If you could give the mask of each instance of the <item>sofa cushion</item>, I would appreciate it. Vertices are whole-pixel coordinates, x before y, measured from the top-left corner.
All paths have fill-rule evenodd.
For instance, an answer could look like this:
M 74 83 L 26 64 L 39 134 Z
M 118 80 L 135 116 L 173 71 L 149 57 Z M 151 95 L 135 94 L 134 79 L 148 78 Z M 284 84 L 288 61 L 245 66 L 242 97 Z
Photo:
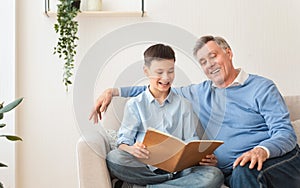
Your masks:
M 117 148 L 117 141 L 118 135 L 118 131 L 117 131 L 113 129 L 111 129 L 105 128 L 106 135 L 107 135 L 110 148 L 112 150 Z
M 293 121 L 292 124 L 294 128 L 297 138 L 297 142 L 300 146 L 300 119 Z
M 113 97 L 113 98 L 105 113 L 104 114 L 103 118 L 101 121 L 101 123 L 104 129 L 118 130 L 122 121 L 125 105 L 129 98 L 117 97 Z

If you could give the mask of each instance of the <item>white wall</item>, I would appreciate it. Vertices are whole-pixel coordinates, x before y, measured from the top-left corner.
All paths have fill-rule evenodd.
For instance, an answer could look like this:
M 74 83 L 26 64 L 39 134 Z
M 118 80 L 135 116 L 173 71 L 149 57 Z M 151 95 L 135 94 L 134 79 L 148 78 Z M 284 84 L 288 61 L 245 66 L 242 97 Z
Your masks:
M 225 37 L 231 45 L 234 53 L 234 62 L 237 67 L 243 67 L 246 71 L 268 77 L 275 81 L 283 95 L 291 95 L 300 94 L 300 88 L 297 75 L 300 65 L 297 54 L 298 50 L 300 27 L 300 1 L 296 0 L 285 1 L 259 0 L 244 1 L 234 0 L 220 1 L 214 0 L 210 1 L 198 0 L 145 0 L 145 6 L 147 13 L 147 18 L 133 17 L 128 18 L 112 17 L 78 17 L 80 26 L 79 35 L 80 39 L 78 48 L 77 63 L 79 63 L 92 45 L 104 35 L 116 29 L 129 24 L 147 21 L 154 21 L 172 24 L 185 29 L 197 36 L 208 34 L 219 35 Z M 57 36 L 52 28 L 56 18 L 48 18 L 43 15 L 44 1 L 28 0 L 17 1 L 17 44 L 17 95 L 26 98 L 18 111 L 18 119 L 17 133 L 25 139 L 17 148 L 17 188 L 27 188 L 78 187 L 75 150 L 75 145 L 80 133 L 74 117 L 72 99 L 72 86 L 67 94 L 62 83 L 62 65 L 57 57 L 52 55 Z M 105 6 L 106 10 L 117 7 L 107 1 Z M 125 2 L 119 1 L 118 7 Z
M 13 0 L 11 1 L 5 1 L 0 8 L 0 22 L 4 27 L 0 31 L 0 83 L 0 103 L 5 102 L 6 105 L 11 102 L 15 99 L 15 1 Z M 2 137 L 0 140 L 1 151 L 0 156 L 0 161 L 9 166 L 6 168 L 0 168 L 0 182 L 7 188 L 11 187 L 15 187 L 15 144 L 7 140 Z M 6 124 L 5 128 L 0 129 L 0 134 L 15 135 L 15 115 L 14 110 L 4 115 L 4 119 L 1 120 L 1 122 Z

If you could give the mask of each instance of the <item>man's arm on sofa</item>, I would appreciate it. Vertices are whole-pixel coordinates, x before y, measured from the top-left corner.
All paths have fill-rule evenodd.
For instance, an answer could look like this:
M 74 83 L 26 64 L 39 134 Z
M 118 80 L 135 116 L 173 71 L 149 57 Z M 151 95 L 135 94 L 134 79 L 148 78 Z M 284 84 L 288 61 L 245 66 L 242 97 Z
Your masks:
M 107 89 L 99 96 L 91 113 L 89 119 L 92 120 L 93 120 L 94 124 L 97 124 L 99 120 L 103 119 L 101 113 L 105 112 L 112 99 L 113 96 L 119 96 L 119 89 L 117 88 L 110 88 L 108 89 Z
M 131 97 L 136 96 L 142 92 L 146 89 L 146 86 L 134 86 L 132 87 L 112 88 L 107 89 L 99 96 L 91 113 L 89 119 L 92 120 L 93 120 L 94 124 L 97 124 L 99 120 L 103 119 L 102 118 L 102 114 L 101 113 L 105 112 L 112 99 L 112 97 L 118 96 L 125 97 Z

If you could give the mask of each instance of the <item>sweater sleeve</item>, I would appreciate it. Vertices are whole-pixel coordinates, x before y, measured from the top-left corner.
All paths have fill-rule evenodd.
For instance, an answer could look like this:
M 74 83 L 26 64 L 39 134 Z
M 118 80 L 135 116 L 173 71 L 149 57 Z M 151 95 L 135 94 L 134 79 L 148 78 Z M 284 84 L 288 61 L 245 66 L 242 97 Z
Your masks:
M 258 146 L 263 146 L 267 148 L 270 152 L 270 158 L 281 156 L 290 151 L 296 146 L 296 140 L 297 142 L 296 136 L 291 123 L 288 110 L 283 98 L 275 85 L 272 81 L 268 81 L 266 85 L 261 87 L 257 93 L 256 100 L 259 110 L 260 114 L 264 117 L 267 127 L 268 125 L 270 138 L 261 142 Z
M 138 95 L 144 91 L 145 91 L 147 87 L 145 86 L 134 86 L 130 87 L 121 87 L 119 91 L 120 91 L 120 96 L 123 97 L 134 97 Z

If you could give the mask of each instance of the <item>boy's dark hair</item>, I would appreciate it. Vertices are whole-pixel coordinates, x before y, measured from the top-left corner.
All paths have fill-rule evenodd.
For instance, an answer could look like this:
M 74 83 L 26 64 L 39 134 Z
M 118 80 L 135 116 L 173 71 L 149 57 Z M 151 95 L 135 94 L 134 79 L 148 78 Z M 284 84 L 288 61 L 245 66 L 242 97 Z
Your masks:
M 171 47 L 167 45 L 161 44 L 157 44 L 150 46 L 144 53 L 144 61 L 146 66 L 150 67 L 152 61 L 154 60 L 171 59 L 176 60 L 175 57 L 175 53 Z

